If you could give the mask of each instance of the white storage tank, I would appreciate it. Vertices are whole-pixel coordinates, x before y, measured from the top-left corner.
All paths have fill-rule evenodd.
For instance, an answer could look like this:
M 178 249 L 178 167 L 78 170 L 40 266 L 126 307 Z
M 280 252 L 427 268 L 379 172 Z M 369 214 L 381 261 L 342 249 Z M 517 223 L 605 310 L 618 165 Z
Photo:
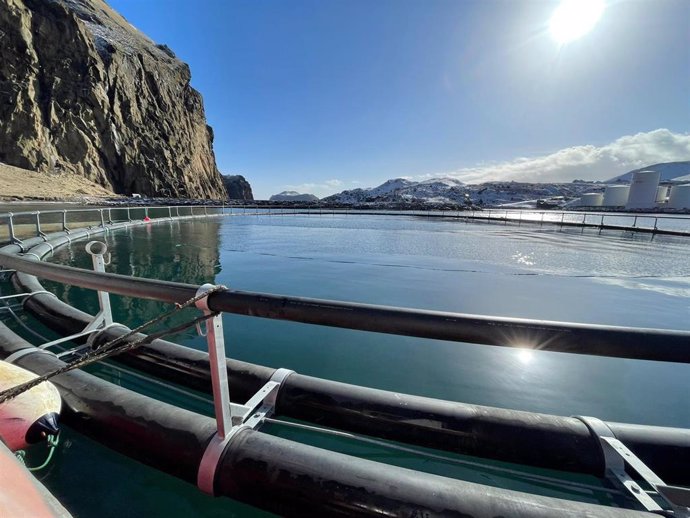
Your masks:
M 669 186 L 664 185 L 660 185 L 657 189 L 656 198 L 656 202 L 657 204 L 661 203 L 665 203 L 669 193 Z
M 612 207 L 625 206 L 628 199 L 630 187 L 629 185 L 610 185 L 606 187 L 603 199 L 603 206 Z
M 672 186 L 669 199 L 667 206 L 668 208 L 683 209 L 690 209 L 690 184 Z
M 586 193 L 581 196 L 579 205 L 581 206 L 590 207 L 601 206 L 603 201 L 603 193 Z
M 660 178 L 660 173 L 653 171 L 641 171 L 633 173 L 631 181 L 628 199 L 626 206 L 627 209 L 646 209 L 655 207 L 657 190 Z

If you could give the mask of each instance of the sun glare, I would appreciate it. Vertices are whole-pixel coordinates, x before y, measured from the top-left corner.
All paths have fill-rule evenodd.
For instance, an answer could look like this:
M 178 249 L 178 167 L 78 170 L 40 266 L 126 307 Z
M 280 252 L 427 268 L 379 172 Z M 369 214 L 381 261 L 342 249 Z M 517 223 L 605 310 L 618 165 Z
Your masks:
M 526 365 L 530 363 L 533 359 L 534 353 L 534 351 L 529 349 L 519 349 L 517 355 L 520 362 Z
M 579 38 L 591 30 L 603 13 L 604 7 L 604 0 L 563 0 L 554 12 L 550 21 L 550 31 L 553 38 L 560 43 L 564 44 Z

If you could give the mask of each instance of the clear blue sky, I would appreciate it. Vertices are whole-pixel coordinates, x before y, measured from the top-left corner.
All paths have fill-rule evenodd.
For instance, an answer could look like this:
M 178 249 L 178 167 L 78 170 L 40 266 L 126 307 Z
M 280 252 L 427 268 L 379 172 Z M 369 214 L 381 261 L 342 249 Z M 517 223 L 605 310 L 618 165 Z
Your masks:
M 447 174 L 471 170 L 481 179 L 499 179 L 493 165 L 515 165 L 516 159 L 555 156 L 564 148 L 606 150 L 607 169 L 620 162 L 617 139 L 638 134 L 633 145 L 664 148 L 674 138 L 671 159 L 683 154 L 690 124 L 690 0 L 608 0 L 603 15 L 588 34 L 561 47 L 549 33 L 549 21 L 558 1 L 430 0 L 109 0 L 109 4 L 156 42 L 168 44 L 192 68 L 192 83 L 204 96 L 207 117 L 215 132 L 215 152 L 221 172 L 246 175 L 259 199 L 289 188 L 323 195 L 359 186 L 371 187 L 393 177 Z M 647 133 L 662 128 L 668 130 L 648 137 Z

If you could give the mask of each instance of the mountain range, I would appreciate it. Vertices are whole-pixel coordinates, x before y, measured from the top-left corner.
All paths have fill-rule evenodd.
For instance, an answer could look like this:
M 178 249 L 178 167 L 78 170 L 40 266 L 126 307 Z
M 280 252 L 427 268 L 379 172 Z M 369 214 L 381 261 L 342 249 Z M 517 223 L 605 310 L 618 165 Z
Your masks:
M 540 183 L 505 181 L 488 182 L 480 184 L 466 184 L 454 178 L 435 178 L 417 182 L 403 178 L 391 179 L 376 187 L 352 189 L 326 197 L 322 201 L 328 203 L 348 205 L 371 204 L 443 204 L 488 206 L 519 205 L 527 202 L 535 204 L 538 199 L 560 198 L 563 202 L 577 198 L 586 192 L 602 192 L 607 183 L 619 183 L 628 182 L 634 172 L 648 169 L 660 171 L 662 181 L 690 181 L 690 161 L 655 164 L 638 169 L 616 177 L 606 182 L 597 182 L 576 180 L 570 183 Z

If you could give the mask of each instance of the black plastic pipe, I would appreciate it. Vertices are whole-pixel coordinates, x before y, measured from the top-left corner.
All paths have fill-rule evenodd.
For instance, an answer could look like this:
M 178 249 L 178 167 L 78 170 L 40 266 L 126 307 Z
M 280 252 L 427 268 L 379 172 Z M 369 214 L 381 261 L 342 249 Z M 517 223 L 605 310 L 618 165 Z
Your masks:
M 261 502 L 264 508 L 282 516 L 302 517 L 309 516 L 347 517 L 358 516 L 394 517 L 521 518 L 592 518 L 602 516 L 609 518 L 633 518 L 658 516 L 650 513 L 603 507 L 532 495 L 528 498 L 522 493 L 459 481 L 400 468 L 394 469 L 387 465 L 331 453 L 324 456 L 319 449 L 250 431 L 242 431 L 234 441 L 232 451 L 224 457 L 222 468 L 215 485 L 222 493 L 232 492 L 238 495 L 238 499 L 253 505 Z M 267 495 L 263 488 L 270 484 L 273 491 Z
M 130 353 L 118 356 L 113 359 L 130 367 L 199 391 L 210 392 L 211 382 L 208 353 L 162 340 L 155 341 L 143 344 Z M 83 330 L 94 317 L 59 300 L 55 296 L 45 293 L 39 293 L 24 302 L 24 308 L 31 313 L 46 326 L 63 335 L 75 334 Z M 230 393 L 232 400 L 243 403 L 258 391 L 271 377 L 276 369 L 235 360 L 227 359 Z M 19 273 L 13 276 L 13 282 L 20 291 L 38 291 L 44 289 L 35 276 Z M 95 338 L 94 345 L 98 346 L 126 332 L 123 328 L 115 327 Z M 131 339 L 137 340 L 145 336 L 139 334 Z
M 464 314 L 376 305 L 234 291 L 210 294 L 208 306 L 215 310 L 250 316 L 293 321 L 319 325 L 451 341 L 593 355 L 686 363 L 690 363 L 690 331 L 636 328 Z
M 458 403 L 397 393 L 293 374 L 284 383 L 277 400 L 277 412 L 281 415 L 352 432 L 458 453 L 539 467 L 604 476 L 604 463 L 598 442 L 579 419 Z M 668 483 L 690 485 L 690 430 L 674 428 L 608 423 L 616 436 Z M 114 359 L 139 370 L 185 386 L 211 393 L 210 374 L 207 353 L 162 340 L 154 340 L 132 352 Z M 46 294 L 39 294 L 27 301 L 26 308 L 45 324 L 61 333 L 72 334 L 84 328 L 92 317 Z M 242 404 L 269 380 L 275 369 L 228 359 L 227 367 L 231 399 Z M 31 291 L 41 288 L 36 277 L 18 273 L 14 278 L 18 288 Z M 111 328 L 96 339 L 95 346 L 125 333 L 122 328 Z
M 63 400 L 61 421 L 99 443 L 157 469 L 193 483 L 196 479 L 199 461 L 208 443 L 215 432 L 215 424 L 212 419 L 154 400 L 105 381 L 79 370 L 75 370 L 55 377 L 51 381 L 59 390 Z M 65 365 L 53 355 L 42 353 L 23 355 L 14 364 L 40 375 Z M 18 337 L 0 322 L 0 357 L 4 358 L 19 350 L 35 347 Z
M 533 495 L 474 484 L 361 459 L 297 443 L 251 430 L 241 430 L 229 443 L 220 459 L 214 487 L 216 493 L 286 516 L 384 516 L 494 518 L 499 515 L 520 518 L 572 517 L 605 518 L 653 518 L 653 514 Z M 209 418 L 146 397 L 79 371 L 72 371 L 51 379 L 63 397 L 63 420 L 69 426 L 108 447 L 155 468 L 192 483 L 196 482 L 197 470 L 203 453 L 215 430 L 215 423 Z M 65 364 L 51 355 L 40 352 L 19 357 L 17 364 L 39 375 Z M 0 358 L 16 351 L 32 347 L 0 323 Z
M 686 363 L 690 363 L 690 331 L 656 329 L 570 323 L 540 320 L 475 315 L 326 300 L 312 298 L 294 297 L 229 290 L 210 294 L 208 306 L 213 310 L 244 315 L 367 331 L 488 345 L 530 348 L 541 350 L 626 358 Z M 199 288 L 195 285 L 133 277 L 109 273 L 102 273 L 15 256 L 2 251 L 0 255 L 0 265 L 62 283 L 124 295 L 181 304 L 194 296 Z

